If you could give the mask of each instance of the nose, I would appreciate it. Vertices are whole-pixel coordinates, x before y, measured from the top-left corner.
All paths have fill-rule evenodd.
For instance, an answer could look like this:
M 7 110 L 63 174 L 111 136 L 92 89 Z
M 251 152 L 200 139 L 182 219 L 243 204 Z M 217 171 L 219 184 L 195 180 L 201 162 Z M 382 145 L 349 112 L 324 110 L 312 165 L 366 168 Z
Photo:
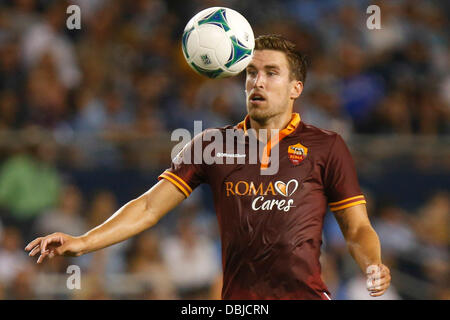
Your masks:
M 254 83 L 254 87 L 263 88 L 264 88 L 265 81 L 264 76 L 261 72 L 258 72 L 258 73 L 255 79 Z

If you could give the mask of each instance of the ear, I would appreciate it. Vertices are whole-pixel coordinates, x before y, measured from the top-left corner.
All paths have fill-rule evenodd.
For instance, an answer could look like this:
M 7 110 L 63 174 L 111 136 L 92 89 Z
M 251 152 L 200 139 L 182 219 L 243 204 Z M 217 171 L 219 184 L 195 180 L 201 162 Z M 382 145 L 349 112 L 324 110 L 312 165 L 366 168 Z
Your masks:
M 294 80 L 291 82 L 292 84 L 290 95 L 290 98 L 294 99 L 294 100 L 298 98 L 301 94 L 303 90 L 303 84 L 302 82 L 297 80 Z

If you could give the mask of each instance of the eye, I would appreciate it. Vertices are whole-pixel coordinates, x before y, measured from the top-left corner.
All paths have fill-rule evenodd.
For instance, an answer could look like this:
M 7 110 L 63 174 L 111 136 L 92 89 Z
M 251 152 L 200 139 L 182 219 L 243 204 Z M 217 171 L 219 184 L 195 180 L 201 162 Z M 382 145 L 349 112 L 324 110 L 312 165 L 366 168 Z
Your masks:
M 277 74 L 277 73 L 273 71 L 269 71 L 266 73 L 270 76 L 278 75 Z
M 247 75 L 252 76 L 254 76 L 258 73 L 254 70 L 248 70 L 247 68 Z

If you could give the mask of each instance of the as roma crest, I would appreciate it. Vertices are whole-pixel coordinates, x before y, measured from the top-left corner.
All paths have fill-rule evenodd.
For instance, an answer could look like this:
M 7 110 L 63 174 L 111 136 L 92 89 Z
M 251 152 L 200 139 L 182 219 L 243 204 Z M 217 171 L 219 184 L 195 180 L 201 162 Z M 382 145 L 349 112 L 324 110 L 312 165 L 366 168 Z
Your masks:
M 298 143 L 294 145 L 290 145 L 288 148 L 288 155 L 291 162 L 295 165 L 297 165 L 301 163 L 306 157 L 308 152 L 308 148 L 299 143 Z

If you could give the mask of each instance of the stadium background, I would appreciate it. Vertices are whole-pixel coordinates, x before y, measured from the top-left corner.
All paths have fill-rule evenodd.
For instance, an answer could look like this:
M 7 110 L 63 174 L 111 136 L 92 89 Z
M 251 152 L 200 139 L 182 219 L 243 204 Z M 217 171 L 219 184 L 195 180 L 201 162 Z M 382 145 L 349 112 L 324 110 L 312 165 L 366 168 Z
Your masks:
M 1 0 L 0 8 L 0 299 L 217 299 L 220 286 L 220 247 L 215 216 L 207 187 L 201 187 L 177 209 L 167 215 L 156 227 L 113 247 L 78 258 L 55 258 L 39 266 L 23 251 L 25 244 L 36 236 L 58 231 L 79 235 L 102 222 L 120 206 L 147 190 L 156 182 L 156 176 L 169 165 L 171 148 L 170 133 L 177 128 L 193 129 L 193 120 L 203 120 L 203 128 L 238 123 L 245 115 L 244 76 L 214 81 L 198 77 L 184 62 L 180 47 L 180 37 L 185 24 L 197 12 L 206 7 L 225 6 L 241 12 L 250 22 L 256 35 L 267 33 L 281 34 L 295 42 L 310 58 L 310 67 L 304 92 L 296 105 L 304 121 L 340 133 L 349 145 L 356 161 L 362 187 L 368 199 L 370 218 L 381 239 L 383 260 L 392 269 L 392 286 L 382 299 L 450 299 L 449 275 L 450 95 L 447 1 L 294 1 L 188 1 L 137 0 L 133 1 L 80 0 L 75 1 L 21 0 Z M 335 299 L 369 299 L 363 278 L 349 254 L 334 218 L 328 212 L 325 223 L 322 253 L 323 278 Z M 82 290 L 68 290 L 66 268 L 73 263 L 81 267 Z M 81 6 L 81 30 L 68 30 L 66 9 L 71 3 Z M 366 9 L 372 3 L 381 7 L 381 30 L 368 30 Z

